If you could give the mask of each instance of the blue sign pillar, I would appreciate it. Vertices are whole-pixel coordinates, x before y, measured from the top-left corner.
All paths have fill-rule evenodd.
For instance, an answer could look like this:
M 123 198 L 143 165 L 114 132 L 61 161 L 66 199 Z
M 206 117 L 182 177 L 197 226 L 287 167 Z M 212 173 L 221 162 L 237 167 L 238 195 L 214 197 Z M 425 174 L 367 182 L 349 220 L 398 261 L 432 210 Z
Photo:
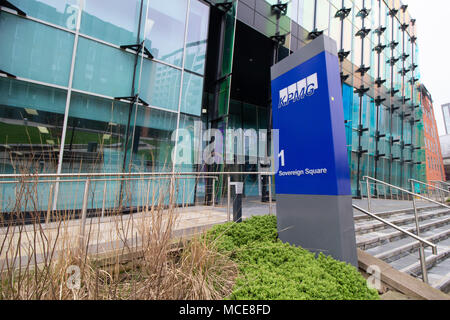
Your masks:
M 279 169 L 276 175 L 277 215 L 279 236 L 281 240 L 315 252 L 321 252 L 357 266 L 357 259 L 349 168 L 346 141 L 340 73 L 336 42 L 324 34 L 272 67 L 271 72 L 272 79 L 273 129 L 279 129 Z

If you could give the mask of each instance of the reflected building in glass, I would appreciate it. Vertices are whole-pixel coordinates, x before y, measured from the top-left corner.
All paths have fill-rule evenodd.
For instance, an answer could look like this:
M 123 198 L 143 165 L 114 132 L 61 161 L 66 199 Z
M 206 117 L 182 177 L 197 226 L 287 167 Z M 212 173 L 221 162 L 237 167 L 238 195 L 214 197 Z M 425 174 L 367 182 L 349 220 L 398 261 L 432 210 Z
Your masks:
M 353 196 L 361 196 L 359 181 L 366 175 L 409 189 L 408 178 L 423 178 L 426 167 L 423 139 L 422 106 L 417 88 L 420 75 L 417 63 L 418 51 L 415 20 L 410 17 L 407 6 L 395 0 L 241 0 L 237 1 L 207 0 L 9 0 L 1 2 L 0 21 L 0 173 L 33 173 L 196 171 L 260 171 L 262 164 L 228 165 L 174 165 L 170 155 L 177 139 L 172 139 L 172 132 L 179 127 L 194 131 L 195 122 L 201 122 L 202 129 L 215 128 L 224 132 L 227 128 L 271 129 L 270 66 L 297 50 L 321 34 L 325 34 L 336 40 L 339 52 Z M 245 192 L 248 197 L 261 194 L 261 181 L 254 175 L 245 178 Z M 191 182 L 191 203 L 206 187 Z M 222 179 L 216 186 L 218 196 L 225 191 Z

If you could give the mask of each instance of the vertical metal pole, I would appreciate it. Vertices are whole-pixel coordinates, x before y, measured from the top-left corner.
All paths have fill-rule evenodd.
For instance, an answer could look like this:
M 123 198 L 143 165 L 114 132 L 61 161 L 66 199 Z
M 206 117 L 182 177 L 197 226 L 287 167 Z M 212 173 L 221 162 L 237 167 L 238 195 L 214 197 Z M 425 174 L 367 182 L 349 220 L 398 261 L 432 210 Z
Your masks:
M 367 188 L 367 192 L 368 206 L 368 211 L 371 212 L 371 191 L 369 179 L 367 179 L 367 185 L 366 183 Z
M 231 219 L 230 218 L 230 213 L 231 191 L 230 186 L 231 188 L 231 178 L 232 177 L 228 176 L 227 197 L 227 215 L 228 223 Z
M 5 187 L 4 188 L 5 184 L 1 184 L 2 188 L 1 187 L 2 192 L 0 194 L 0 214 L 3 213 L 3 194 Z
M 423 282 L 424 282 L 428 284 L 428 278 L 424 248 L 422 242 L 419 242 L 419 256 L 421 265 Z M 420 229 L 418 215 L 416 203 L 415 195 L 413 195 L 413 202 L 415 218 L 416 230 L 416 235 L 420 237 Z M 412 180 L 411 183 L 412 187 L 414 186 L 414 182 Z
M 46 223 L 47 225 L 50 221 L 50 215 L 51 215 L 53 199 L 52 200 L 53 194 L 53 190 L 54 186 L 53 183 L 50 187 L 48 203 L 48 207 L 46 219 Z
M 150 185 L 151 179 L 148 180 L 147 192 L 146 207 L 146 211 L 148 212 L 149 203 L 149 199 Z
M 380 195 L 379 186 L 377 182 L 375 182 L 374 185 L 374 197 L 375 199 L 379 199 Z
M 361 200 L 363 200 L 363 196 L 362 191 L 363 190 L 362 187 L 362 183 L 363 182 L 359 181 L 359 195 L 361 196 Z
M 79 0 L 78 2 L 79 6 L 78 7 L 77 18 L 75 28 L 75 34 L 73 47 L 71 59 L 71 64 L 69 76 L 69 80 L 67 93 L 62 132 L 61 137 L 61 143 L 58 157 L 57 174 L 61 174 L 62 170 L 63 158 L 64 154 L 65 142 L 68 124 L 69 116 L 69 111 L 71 99 L 73 82 L 76 57 L 79 39 L 79 34 L 81 23 L 82 14 L 82 10 L 84 10 L 84 0 Z M 59 191 L 59 182 L 60 178 L 58 175 L 56 185 L 55 185 L 53 206 L 53 210 L 56 210 Z
M 269 215 L 272 215 L 272 176 L 268 176 L 269 184 Z
M 215 183 L 216 181 L 214 176 L 212 183 L 212 206 L 214 209 L 215 205 Z
M 79 238 L 80 236 L 80 248 L 84 253 L 85 241 L 84 243 L 87 213 L 88 200 L 89 196 L 90 179 L 87 179 L 85 183 L 85 187 L 84 191 L 82 207 L 82 214 L 81 218 L 80 233 Z
M 106 198 L 107 186 L 107 181 L 105 181 L 103 192 L 103 196 L 102 209 L 101 215 L 102 219 L 104 217 L 105 209 Z
M 185 206 L 185 196 L 186 188 L 185 190 L 186 185 L 186 181 L 187 180 L 183 179 L 183 189 L 182 193 L 183 191 L 182 200 L 182 208 L 186 207 Z

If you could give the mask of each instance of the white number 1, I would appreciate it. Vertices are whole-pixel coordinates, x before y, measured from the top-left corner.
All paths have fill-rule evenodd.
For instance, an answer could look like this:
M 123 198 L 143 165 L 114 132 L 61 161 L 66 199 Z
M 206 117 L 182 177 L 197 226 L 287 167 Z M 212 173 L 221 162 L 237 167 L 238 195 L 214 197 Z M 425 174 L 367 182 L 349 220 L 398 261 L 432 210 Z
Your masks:
M 284 150 L 281 150 L 281 151 L 278 156 L 278 158 L 281 158 L 281 166 L 284 167 L 285 165 L 285 159 Z

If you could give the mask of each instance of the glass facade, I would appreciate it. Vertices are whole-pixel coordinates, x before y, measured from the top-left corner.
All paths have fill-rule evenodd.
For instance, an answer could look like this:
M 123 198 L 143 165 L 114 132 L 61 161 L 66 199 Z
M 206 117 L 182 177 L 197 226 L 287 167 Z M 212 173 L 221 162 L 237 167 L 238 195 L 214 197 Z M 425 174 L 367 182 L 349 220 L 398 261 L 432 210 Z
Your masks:
M 442 108 L 444 123 L 446 132 L 446 135 L 449 135 L 450 133 L 450 104 L 444 104 L 443 106 L 442 104 Z
M 279 46 L 289 49 L 288 54 L 294 52 L 322 33 L 336 40 L 340 57 L 348 151 L 352 182 L 352 192 L 355 197 L 362 194 L 359 181 L 366 175 L 406 188 L 410 188 L 408 179 L 413 178 L 424 177 L 425 169 L 425 161 L 423 135 L 422 107 L 417 88 L 420 75 L 417 63 L 418 51 L 415 20 L 410 17 L 407 6 L 398 1 L 370 0 L 294 0 L 289 2 L 286 8 L 280 7 L 281 1 L 266 1 L 266 11 L 272 12 L 272 19 L 264 20 L 264 27 L 257 23 L 257 18 L 265 12 L 257 4 L 254 9 L 254 18 L 248 11 L 254 8 L 246 1 L 241 1 L 238 8 L 242 20 L 268 37 L 278 35 L 282 36 Z M 277 15 L 278 7 L 286 10 Z
M 174 0 L 170 1 L 152 0 L 60 0 L 11 0 L 10 3 L 25 12 L 26 16 L 21 15 L 5 6 L 0 10 L 0 101 L 2 114 L 0 123 L 2 156 L 1 173 L 34 173 L 147 172 L 174 171 L 171 154 L 175 143 L 172 139 L 172 131 L 184 124 L 185 114 L 200 118 L 201 114 L 209 20 L 209 5 L 199 0 Z M 68 184 L 60 184 L 60 197 L 76 189 Z M 118 187 L 112 182 L 108 184 L 108 191 Z M 96 186 L 91 186 L 92 192 L 97 193 Z
M 221 1 L 177 0 L 8 0 L 27 15 L 21 15 L 5 6 L 0 10 L 0 121 L 1 173 L 51 172 L 56 173 L 183 171 L 259 171 L 259 164 L 250 164 L 238 168 L 231 166 L 174 166 L 170 154 L 180 139 L 172 139 L 172 131 L 178 128 L 193 129 L 195 121 L 201 121 L 204 128 L 213 128 L 223 131 L 228 128 L 270 129 L 270 81 L 266 77 L 272 64 L 300 48 L 317 36 L 324 33 L 337 41 L 341 64 L 345 116 L 353 195 L 360 196 L 359 182 L 363 176 L 368 175 L 408 188 L 408 178 L 419 177 L 424 168 L 422 109 L 416 85 L 418 78 L 415 21 L 409 16 L 407 7 L 394 0 L 291 0 L 283 7 L 278 0 L 235 1 L 229 7 Z M 260 92 L 242 97 L 247 75 L 261 81 Z M 259 195 L 260 183 L 256 177 L 246 177 L 245 189 L 246 195 Z M 244 58 L 253 68 L 245 76 L 242 63 Z M 191 181 L 184 186 L 190 190 L 199 186 Z M 220 179 L 217 185 L 220 194 L 223 183 Z

